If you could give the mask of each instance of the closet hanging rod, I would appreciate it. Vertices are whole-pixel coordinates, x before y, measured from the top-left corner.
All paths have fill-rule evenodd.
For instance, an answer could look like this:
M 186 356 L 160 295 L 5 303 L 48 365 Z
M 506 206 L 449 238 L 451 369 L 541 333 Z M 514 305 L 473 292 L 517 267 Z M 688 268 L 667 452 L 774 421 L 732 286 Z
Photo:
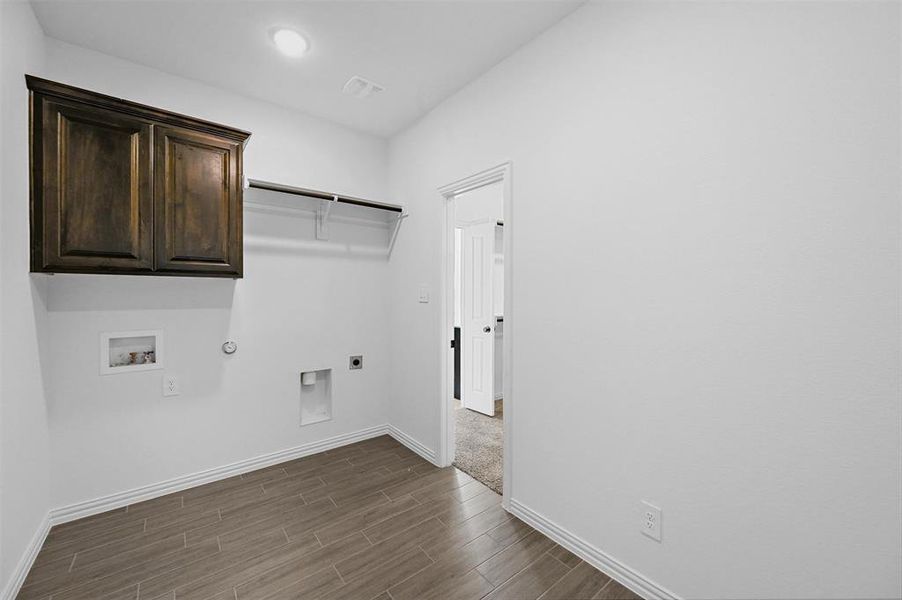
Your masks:
M 337 195 L 325 192 L 280 184 L 247 178 L 245 187 L 291 194 L 323 200 L 334 201 L 342 203 L 389 211 L 397 213 L 403 213 L 403 207 L 398 205 L 363 199 L 349 196 Z

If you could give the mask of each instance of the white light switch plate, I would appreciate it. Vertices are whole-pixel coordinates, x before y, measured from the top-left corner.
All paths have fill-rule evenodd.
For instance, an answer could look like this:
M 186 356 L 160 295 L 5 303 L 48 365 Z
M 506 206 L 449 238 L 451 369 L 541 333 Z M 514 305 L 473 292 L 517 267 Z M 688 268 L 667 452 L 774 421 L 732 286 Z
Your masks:
M 643 534 L 661 543 L 661 509 L 643 500 L 641 504 L 642 512 L 642 516 L 640 530 Z
M 162 392 L 164 397 L 172 396 L 176 396 L 180 394 L 180 386 L 177 377 L 173 375 L 164 375 L 162 379 Z
M 429 290 L 427 286 L 424 285 L 419 288 L 418 302 L 423 303 L 429 303 Z

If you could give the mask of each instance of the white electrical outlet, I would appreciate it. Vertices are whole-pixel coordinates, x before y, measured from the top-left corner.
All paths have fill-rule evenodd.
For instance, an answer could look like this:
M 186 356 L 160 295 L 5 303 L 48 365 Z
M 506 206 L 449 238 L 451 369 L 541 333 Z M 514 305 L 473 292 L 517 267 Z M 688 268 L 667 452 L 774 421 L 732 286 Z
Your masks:
M 164 397 L 171 396 L 176 396 L 180 394 L 180 388 L 177 377 L 173 375 L 164 375 L 162 379 L 162 392 Z
M 645 535 L 661 543 L 661 509 L 643 500 L 641 504 L 642 512 L 642 517 L 640 531 Z

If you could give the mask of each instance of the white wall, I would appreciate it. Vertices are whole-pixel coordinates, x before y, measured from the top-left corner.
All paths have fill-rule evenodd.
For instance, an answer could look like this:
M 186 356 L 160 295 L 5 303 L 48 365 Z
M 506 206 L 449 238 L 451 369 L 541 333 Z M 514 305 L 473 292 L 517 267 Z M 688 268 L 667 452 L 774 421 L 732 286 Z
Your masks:
M 245 211 L 245 279 L 227 280 L 61 275 L 49 278 L 50 335 L 45 355 L 50 358 L 50 432 L 52 443 L 53 506 L 63 506 L 385 423 L 388 398 L 388 264 L 385 259 L 348 251 L 343 244 L 386 247 L 388 230 L 352 221 L 332 223 L 332 243 L 313 241 L 313 219 Z M 380 199 L 386 197 L 387 149 L 383 140 L 111 57 L 48 39 L 44 77 L 246 129 L 253 133 L 245 154 L 245 172 L 250 177 Z M 161 397 L 161 371 L 100 376 L 97 363 L 99 332 L 134 329 L 164 329 L 167 372 L 180 378 L 181 396 Z M 299 371 L 332 367 L 333 421 L 299 428 Z M 349 354 L 365 354 L 364 370 L 347 371 Z M 228 358 L 219 346 L 230 337 L 240 345 L 237 354 Z M 259 200 L 258 191 L 249 191 L 245 200 Z
M 44 385 L 39 354 L 39 341 L 44 335 L 46 324 L 43 284 L 28 275 L 29 253 L 28 217 L 28 103 L 23 73 L 41 68 L 43 58 L 43 34 L 28 4 L 0 2 L 0 141 L 0 263 L 0 590 L 4 589 L 50 507 L 48 442 Z
M 434 449 L 439 437 L 440 304 L 417 304 L 417 286 L 427 283 L 438 298 L 443 210 L 437 187 L 511 159 L 513 164 L 513 245 L 513 307 L 504 324 L 514 337 L 512 497 L 683 598 L 900 597 L 900 496 L 900 182 L 900 14 L 896 3 L 611 3 L 588 4 L 433 111 L 391 144 L 392 197 L 412 207 L 392 259 L 394 321 L 391 422 Z M 639 502 L 644 498 L 663 508 L 663 544 L 639 535 Z
M 472 222 L 487 220 L 503 220 L 503 189 L 501 183 L 494 183 L 454 196 L 455 218 L 460 225 Z

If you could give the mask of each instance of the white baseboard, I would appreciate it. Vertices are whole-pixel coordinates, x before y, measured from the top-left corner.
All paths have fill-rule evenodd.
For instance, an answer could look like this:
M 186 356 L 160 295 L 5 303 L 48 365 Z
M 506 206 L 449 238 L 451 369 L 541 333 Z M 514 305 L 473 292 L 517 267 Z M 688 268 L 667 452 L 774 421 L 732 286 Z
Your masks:
M 50 512 L 50 523 L 55 525 L 97 514 L 193 487 L 245 473 L 272 465 L 317 453 L 389 433 L 389 426 L 379 425 L 272 453 L 160 482 L 55 509 Z
M 0 600 L 13 600 L 19 591 L 52 526 L 90 516 L 193 487 L 350 444 L 383 435 L 389 435 L 428 461 L 435 463 L 435 452 L 392 425 L 379 425 L 276 452 L 191 474 L 51 510 L 44 519 L 0 596 Z
M 659 585 L 563 528 L 516 500 L 511 498 L 509 511 L 514 515 L 599 570 L 646 599 L 651 600 L 678 600 L 679 596 Z
M 430 449 L 402 431 L 392 425 L 388 425 L 388 432 L 389 435 L 431 463 L 436 464 L 436 455 L 434 450 Z
M 50 529 L 51 525 L 48 513 L 42 520 L 38 528 L 6 585 L 0 594 L 0 599 L 5 600 L 13 600 L 18 593 L 39 552 Z

